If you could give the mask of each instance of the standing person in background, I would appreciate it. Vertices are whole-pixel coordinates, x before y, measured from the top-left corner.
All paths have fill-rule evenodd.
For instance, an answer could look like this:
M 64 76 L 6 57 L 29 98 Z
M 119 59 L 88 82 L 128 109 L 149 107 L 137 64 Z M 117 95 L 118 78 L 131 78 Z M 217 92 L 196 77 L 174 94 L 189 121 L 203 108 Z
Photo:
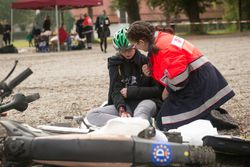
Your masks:
M 96 30 L 98 34 L 98 38 L 100 39 L 100 47 L 102 52 L 106 53 L 107 51 L 107 37 L 111 36 L 110 35 L 110 28 L 109 30 L 110 21 L 107 15 L 106 16 L 106 12 L 107 11 L 103 10 L 101 15 L 98 16 L 96 20 L 95 26 L 95 30 Z
M 49 17 L 48 14 L 45 18 L 45 19 L 43 23 L 43 29 L 44 33 L 46 31 L 51 31 L 51 22 Z
M 5 45 L 6 46 L 10 45 L 11 41 L 11 34 L 10 36 L 11 32 L 11 25 L 7 22 L 9 21 L 5 21 L 4 30 L 3 38 Z
M 40 40 L 40 44 L 44 43 L 41 41 L 45 41 L 46 43 L 46 51 L 48 51 L 49 45 L 49 38 L 52 33 L 51 28 L 51 21 L 49 16 L 47 15 L 44 20 L 43 25 L 43 33 L 40 34 L 42 35 L 38 37 L 38 40 Z M 38 44 L 39 46 L 39 43 Z
M 84 15 L 82 14 L 80 14 L 80 18 L 76 21 L 76 31 L 80 39 L 83 39 L 85 37 L 83 33 L 83 27 Z M 83 41 L 79 41 L 78 47 L 79 45 L 80 47 L 81 48 L 85 48 L 84 42 Z
M 84 14 L 83 27 L 83 33 L 85 34 L 87 43 L 87 47 L 88 49 L 92 49 L 92 40 L 93 28 L 93 24 L 92 20 L 88 14 L 86 13 Z
M 3 46 L 3 38 L 4 28 L 0 20 L 0 48 L 4 47 Z

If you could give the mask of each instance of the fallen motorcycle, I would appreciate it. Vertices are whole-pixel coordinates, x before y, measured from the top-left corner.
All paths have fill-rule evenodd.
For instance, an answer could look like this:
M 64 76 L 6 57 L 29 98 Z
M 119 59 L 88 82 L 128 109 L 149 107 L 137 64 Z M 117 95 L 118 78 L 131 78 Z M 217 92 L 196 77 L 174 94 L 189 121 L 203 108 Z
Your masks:
M 151 141 L 148 135 L 135 136 L 107 134 L 101 135 L 97 133 L 79 134 L 71 134 L 59 135 L 47 133 L 43 131 L 15 121 L 7 120 L 1 120 L 1 125 L 6 129 L 6 136 L 1 137 L 0 152 L 2 166 L 31 166 L 37 164 L 47 165 L 68 166 L 122 166 L 155 165 L 184 164 L 212 164 L 215 160 L 215 155 L 213 150 L 208 147 L 197 147 L 189 145 L 184 145 L 179 143 L 175 143 L 152 140 Z M 16 94 L 11 101 L 5 102 L 3 103 L 4 98 L 10 96 L 13 89 L 30 75 L 32 74 L 32 71 L 28 68 L 7 84 L 5 82 L 15 69 L 17 62 L 16 62 L 10 73 L 2 80 L 0 85 L 1 93 L 0 95 L 1 99 L 0 112 L 1 114 L 9 110 L 14 109 L 19 111 L 23 111 L 28 107 L 28 103 L 33 101 L 39 98 L 39 94 L 35 94 L 27 96 L 20 94 Z M 153 136 L 154 130 L 150 129 L 148 134 Z
M 1 120 L 0 123 L 6 129 L 6 134 L 0 139 L 0 157 L 2 166 L 21 167 L 37 165 L 50 166 L 102 166 L 164 166 L 176 166 L 213 165 L 216 160 L 216 150 L 209 146 L 197 146 L 190 144 L 185 144 L 179 133 L 165 133 L 157 130 L 149 125 L 148 121 L 142 120 L 136 120 L 131 118 L 129 123 L 130 127 L 127 126 L 129 124 L 121 124 L 116 120 L 112 120 L 111 123 L 99 130 L 84 134 L 70 132 L 67 134 L 62 134 L 54 133 L 35 128 L 23 123 L 9 120 Z M 14 70 L 16 63 L 12 70 L 5 79 L 1 82 L 0 87 L 1 91 L 0 95 L 1 99 L 0 110 L 1 114 L 9 110 L 14 109 L 19 111 L 23 111 L 27 108 L 29 103 L 39 98 L 39 94 L 35 94 L 27 96 L 20 94 L 16 94 L 11 101 L 6 102 L 2 102 L 4 98 L 10 95 L 15 87 L 29 76 L 33 72 L 29 69 L 27 69 L 7 84 L 5 82 Z M 129 131 L 133 129 L 133 132 L 126 131 L 121 133 L 119 126 L 126 126 Z M 175 134 L 179 136 L 178 140 L 172 140 L 171 135 Z M 115 125 L 116 130 L 110 130 L 110 124 Z
M 11 101 L 3 102 L 4 99 L 12 94 L 13 89 L 28 77 L 33 73 L 31 69 L 29 67 L 13 79 L 12 79 L 7 85 L 5 81 L 7 80 L 14 71 L 18 62 L 19 61 L 15 61 L 15 63 L 13 67 L 7 76 L 1 81 L 0 82 L 0 116 L 5 116 L 6 112 L 7 111 L 13 109 L 22 112 L 26 110 L 28 106 L 28 103 L 32 102 L 40 98 L 39 92 L 31 95 L 26 96 L 23 94 L 19 93 L 14 95 L 13 99 Z

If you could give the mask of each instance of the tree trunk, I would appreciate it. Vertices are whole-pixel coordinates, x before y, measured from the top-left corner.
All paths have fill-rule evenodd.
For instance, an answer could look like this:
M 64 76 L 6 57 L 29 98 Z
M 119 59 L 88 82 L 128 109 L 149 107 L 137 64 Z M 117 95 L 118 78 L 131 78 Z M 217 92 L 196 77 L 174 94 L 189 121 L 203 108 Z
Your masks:
M 127 0 L 126 9 L 128 16 L 128 22 L 131 23 L 135 21 L 140 20 L 139 8 L 138 1 L 136 0 Z
M 120 8 L 119 13 L 120 11 L 120 23 L 126 23 L 127 21 L 126 16 L 126 12 L 124 8 Z
M 201 24 L 193 24 L 196 23 L 201 23 L 200 17 L 199 14 L 200 14 L 199 10 L 199 6 L 198 1 L 193 0 L 189 2 L 185 9 L 186 12 L 189 19 L 191 23 L 191 33 L 202 33 L 202 31 L 203 33 L 202 26 Z
M 250 9 L 250 4 L 249 0 L 238 0 L 241 4 L 240 3 L 241 8 L 240 6 L 239 9 L 240 7 L 239 12 L 241 11 L 241 20 L 249 20 L 250 18 L 250 14 L 249 7 Z M 242 31 L 244 27 L 245 28 L 248 30 L 250 29 L 250 24 L 248 23 L 244 23 L 242 26 Z

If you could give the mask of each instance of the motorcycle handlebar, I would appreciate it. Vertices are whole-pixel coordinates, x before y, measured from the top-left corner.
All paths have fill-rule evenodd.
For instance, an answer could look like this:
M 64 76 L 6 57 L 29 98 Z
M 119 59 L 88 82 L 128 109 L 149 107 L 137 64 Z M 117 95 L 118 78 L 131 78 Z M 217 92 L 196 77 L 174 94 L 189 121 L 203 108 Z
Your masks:
M 25 98 L 27 103 L 30 103 L 40 98 L 40 94 L 38 93 L 34 93 L 34 94 L 26 96 Z
M 32 102 L 40 98 L 40 97 L 39 93 L 34 93 L 36 94 L 31 94 L 33 95 L 26 96 L 22 94 L 16 94 L 11 101 L 7 103 L 0 106 L 0 113 L 2 113 L 12 109 L 17 109 L 15 110 L 21 111 L 21 112 L 26 110 L 28 106 L 28 103 Z
M 7 84 L 8 88 L 11 90 L 21 83 L 23 81 L 29 76 L 33 73 L 31 69 L 29 68 L 28 68 L 25 70 L 17 76 Z

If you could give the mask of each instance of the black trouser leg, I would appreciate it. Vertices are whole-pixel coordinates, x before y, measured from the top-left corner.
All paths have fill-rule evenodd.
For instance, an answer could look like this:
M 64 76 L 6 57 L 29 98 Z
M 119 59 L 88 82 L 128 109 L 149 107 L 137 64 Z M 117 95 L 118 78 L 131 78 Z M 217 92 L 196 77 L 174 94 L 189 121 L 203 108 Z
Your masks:
M 12 44 L 11 43 L 11 41 L 9 37 L 7 43 L 8 41 L 8 45 Z
M 86 34 L 87 47 L 88 49 L 92 49 L 92 32 Z
M 7 45 L 7 39 L 4 39 L 4 43 L 6 47 Z
M 7 37 L 7 42 L 10 46 L 11 42 L 10 35 L 8 32 Z
M 104 40 L 104 48 L 105 46 L 104 51 L 106 54 L 107 46 L 107 37 L 105 37 Z
M 102 53 L 103 51 L 103 45 L 104 39 L 102 38 L 100 38 L 100 46 Z
M 8 33 L 4 34 L 3 40 L 4 39 L 5 46 L 10 45 L 10 35 L 11 34 Z

